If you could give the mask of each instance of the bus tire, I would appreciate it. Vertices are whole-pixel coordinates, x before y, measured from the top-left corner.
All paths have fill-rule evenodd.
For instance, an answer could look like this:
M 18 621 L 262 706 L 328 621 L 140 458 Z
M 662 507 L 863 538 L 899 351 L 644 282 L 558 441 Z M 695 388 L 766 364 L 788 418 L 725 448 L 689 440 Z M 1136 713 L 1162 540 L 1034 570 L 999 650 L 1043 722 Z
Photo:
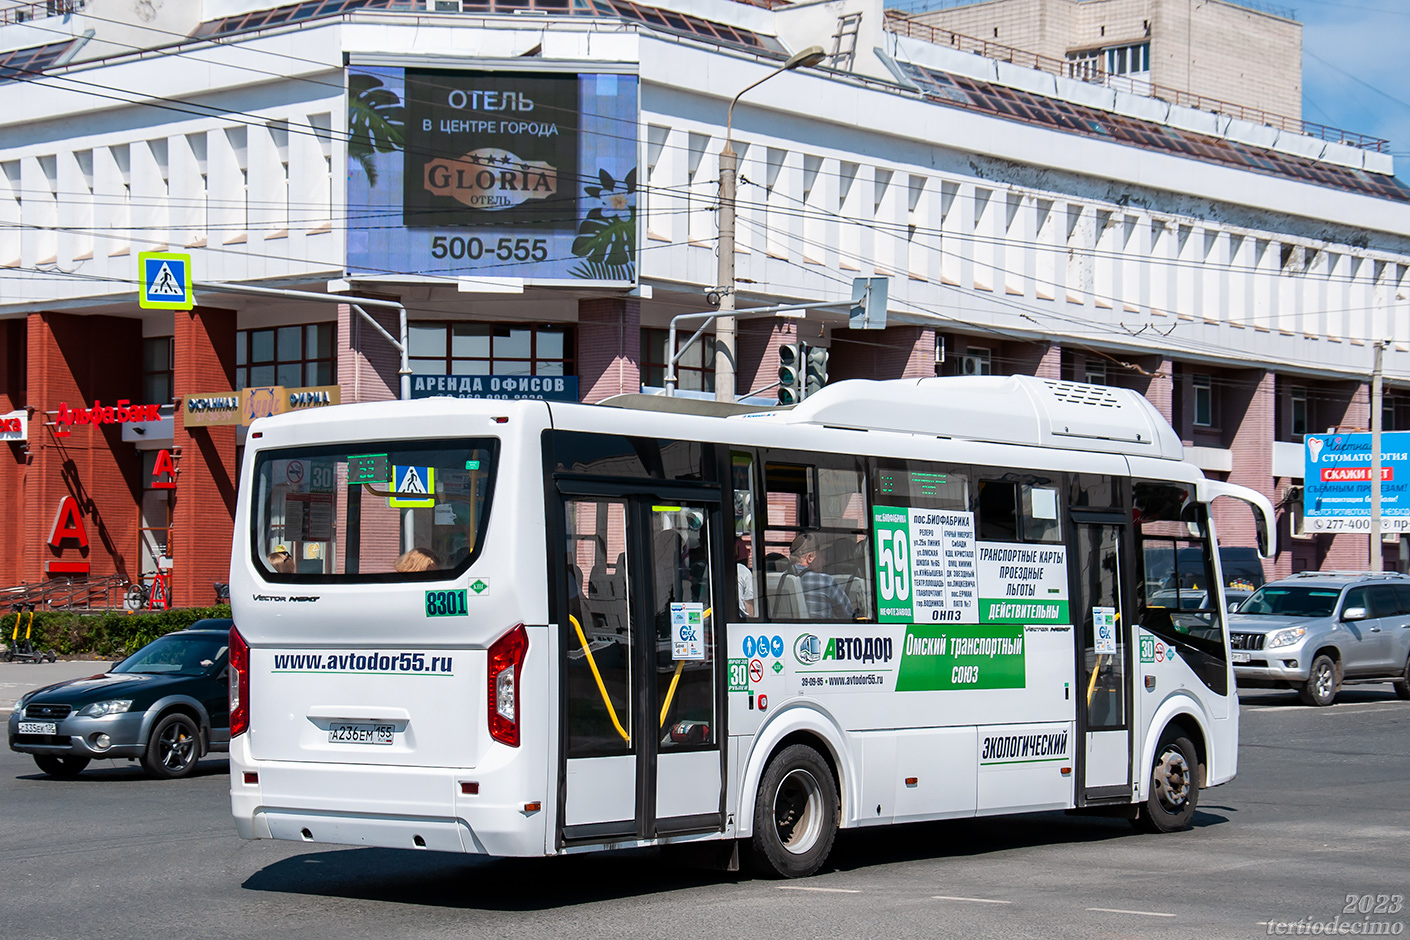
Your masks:
M 1319 654 L 1313 660 L 1308 678 L 1298 691 L 1299 697 L 1304 704 L 1319 707 L 1330 706 L 1333 702 L 1338 690 L 1338 678 L 1336 665 L 1332 658 L 1324 654 Z
M 1162 736 L 1153 763 L 1148 797 L 1132 823 L 1143 832 L 1157 833 L 1189 830 L 1198 801 L 1201 772 L 1197 750 L 1189 738 L 1175 729 L 1167 729 Z
M 836 782 L 826 761 L 811 747 L 795 744 L 785 748 L 772 759 L 761 779 L 756 797 L 751 853 L 754 871 L 769 877 L 797 878 L 810 876 L 819 870 L 829 855 L 838 829 L 839 800 Z

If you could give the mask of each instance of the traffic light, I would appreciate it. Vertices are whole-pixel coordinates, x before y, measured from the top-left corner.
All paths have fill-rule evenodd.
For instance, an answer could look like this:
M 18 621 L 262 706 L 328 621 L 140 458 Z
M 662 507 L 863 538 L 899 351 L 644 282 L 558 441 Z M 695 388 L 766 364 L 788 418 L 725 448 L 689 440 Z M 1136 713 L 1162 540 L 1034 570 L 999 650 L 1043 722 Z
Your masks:
M 783 345 L 778 349 L 779 363 L 778 404 L 783 405 L 792 405 L 801 400 L 803 387 L 802 374 L 803 346 L 799 345 Z
M 806 347 L 804 397 L 811 396 L 821 390 L 828 380 L 828 369 L 829 349 L 821 347 Z

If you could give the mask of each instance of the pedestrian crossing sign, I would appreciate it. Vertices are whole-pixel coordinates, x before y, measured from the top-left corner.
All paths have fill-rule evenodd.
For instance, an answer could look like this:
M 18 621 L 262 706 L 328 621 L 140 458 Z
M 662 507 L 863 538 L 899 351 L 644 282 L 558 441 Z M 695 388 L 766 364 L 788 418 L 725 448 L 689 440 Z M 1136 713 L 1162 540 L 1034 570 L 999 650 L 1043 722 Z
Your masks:
M 394 466 L 393 473 L 394 488 L 396 495 L 389 498 L 389 506 L 393 508 L 429 508 L 434 506 L 434 468 L 427 466 Z M 424 498 L 418 498 L 414 494 L 424 494 Z
M 159 252 L 145 252 L 139 254 L 139 279 L 141 283 L 139 294 L 139 306 L 144 309 L 191 310 L 194 305 L 190 254 Z

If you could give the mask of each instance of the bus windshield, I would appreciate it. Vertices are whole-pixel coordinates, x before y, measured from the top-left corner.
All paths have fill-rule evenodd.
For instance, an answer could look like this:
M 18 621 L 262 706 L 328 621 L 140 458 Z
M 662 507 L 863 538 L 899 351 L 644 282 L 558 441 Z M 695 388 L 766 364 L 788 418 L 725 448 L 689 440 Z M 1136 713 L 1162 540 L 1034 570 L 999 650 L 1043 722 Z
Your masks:
M 1261 588 L 1240 606 L 1237 613 L 1247 615 L 1258 615 L 1296 617 L 1326 617 L 1332 614 L 1340 593 L 1338 588 L 1321 588 L 1278 585 L 1268 585 Z
M 399 441 L 271 450 L 258 455 L 253 476 L 252 548 L 254 562 L 267 580 L 307 582 L 436 580 L 464 570 L 479 552 L 487 518 L 495 466 L 496 442 L 488 439 L 442 441 Z

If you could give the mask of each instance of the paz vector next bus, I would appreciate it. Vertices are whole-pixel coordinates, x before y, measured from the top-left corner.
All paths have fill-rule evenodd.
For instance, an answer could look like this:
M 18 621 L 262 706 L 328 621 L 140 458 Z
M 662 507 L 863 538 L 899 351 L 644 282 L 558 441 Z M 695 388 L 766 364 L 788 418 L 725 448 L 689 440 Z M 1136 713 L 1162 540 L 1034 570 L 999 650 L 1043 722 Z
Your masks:
M 1211 502 L 1222 495 L 1251 504 L 1261 534 L 1273 512 L 1264 496 L 1208 478 L 1185 461 L 1179 437 L 1144 398 L 1131 391 L 1022 376 L 836 382 L 792 409 L 722 415 L 732 407 L 628 395 L 615 407 L 545 402 L 437 399 L 343 406 L 263 419 L 252 426 L 245 451 L 231 571 L 231 799 L 241 836 L 513 856 L 715 841 L 726 865 L 745 857 L 778 876 L 809 876 L 825 862 L 838 828 L 1061 809 L 1126 816 L 1150 831 L 1188 828 L 1201 790 L 1231 780 L 1236 770 L 1238 716 Z M 1184 589 L 1202 595 L 1193 609 L 1178 601 Z

